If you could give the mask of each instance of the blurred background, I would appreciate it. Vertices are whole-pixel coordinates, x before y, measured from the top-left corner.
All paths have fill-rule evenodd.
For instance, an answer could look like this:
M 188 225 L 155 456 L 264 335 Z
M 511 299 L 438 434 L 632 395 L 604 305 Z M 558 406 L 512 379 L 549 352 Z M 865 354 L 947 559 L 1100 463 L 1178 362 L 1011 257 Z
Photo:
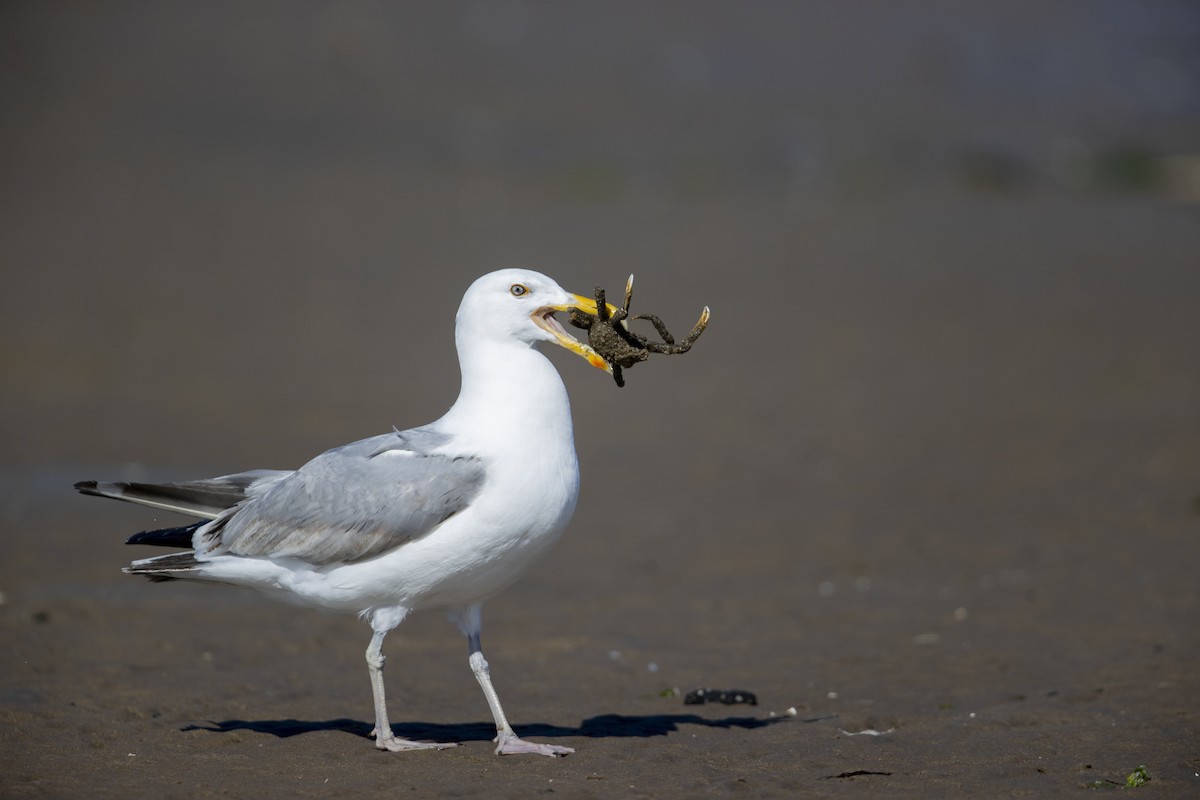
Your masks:
M 1193 2 L 962 3 L 551 3 L 499 2 L 282 4 L 6 3 L 2 15 L 2 217 L 5 467 L 130 462 L 169 468 L 291 464 L 334 442 L 435 418 L 457 393 L 451 322 L 461 292 L 479 273 L 512 264 L 545 270 L 574 291 L 617 290 L 630 271 L 640 276 L 636 305 L 686 332 L 704 303 L 714 308 L 712 331 L 695 354 L 637 370 L 623 393 L 573 363 L 566 367 L 585 441 L 670 450 L 685 435 L 706 437 L 710 457 L 751 448 L 791 450 L 806 464 L 833 428 L 909 436 L 864 408 L 887 395 L 889 414 L 960 391 L 1013 391 L 1027 404 L 1064 377 L 1045 352 L 1057 343 L 1100 353 L 1118 323 L 1126 336 L 1168 336 L 1162 306 L 1197 300 L 1200 181 L 1200 17 Z M 1125 383 L 1158 359 L 1149 339 L 1123 363 L 1074 364 L 1071 377 Z M 982 330 L 1025 354 L 1006 376 L 980 368 L 991 358 L 968 333 Z M 1021 316 L 1035 311 L 1055 318 L 1056 329 L 1032 333 Z M 1178 318 L 1170 335 L 1197 337 L 1195 320 Z M 745 435 L 744 425 L 783 427 L 767 439 Z M 703 427 L 672 421 L 692 411 Z
M 107 587 L 123 557 L 117 535 L 152 522 L 71 494 L 80 478 L 168 478 L 297 465 L 331 445 L 436 419 L 457 395 L 452 318 L 462 292 L 478 274 L 503 266 L 532 266 L 581 294 L 638 276 L 634 310 L 655 312 L 682 335 L 707 303 L 713 322 L 692 353 L 636 366 L 625 389 L 565 353 L 552 353 L 572 394 L 585 489 L 573 532 L 505 606 L 520 612 L 582 592 L 597 652 L 648 652 L 672 636 L 691 642 L 696 680 L 714 643 L 736 646 L 759 686 L 771 686 L 781 651 L 816 670 L 835 653 L 877 653 L 931 631 L 948 640 L 968 618 L 1013 658 L 1096 624 L 1078 655 L 1126 624 L 1195 667 L 1200 471 L 1200 10 L 1192 0 L 1039 2 L 496 2 L 434 3 L 4 3 L 0 10 L 0 466 L 9 604 L 35 610 L 58 596 L 33 579 L 60 550 L 105 538 L 104 563 L 79 566 L 78 581 Z

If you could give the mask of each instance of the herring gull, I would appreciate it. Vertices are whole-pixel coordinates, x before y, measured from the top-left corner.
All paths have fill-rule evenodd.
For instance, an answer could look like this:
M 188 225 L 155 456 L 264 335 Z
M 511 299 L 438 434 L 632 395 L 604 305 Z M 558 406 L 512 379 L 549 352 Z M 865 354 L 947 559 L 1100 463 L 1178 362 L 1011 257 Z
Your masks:
M 385 635 L 415 610 L 446 609 L 468 640 L 469 664 L 495 717 L 497 754 L 530 753 L 561 757 L 573 748 L 522 740 L 514 733 L 500 705 L 480 643 L 482 603 L 509 585 L 561 536 L 576 506 L 579 478 L 568 396 L 556 368 L 533 346 L 540 342 L 557 343 L 604 370 L 609 366 L 597 352 L 568 335 L 553 315 L 576 307 L 595 315 L 597 301 L 565 291 L 549 278 L 529 270 L 505 269 L 482 276 L 467 290 L 457 313 L 455 335 L 461 373 L 461 393 L 446 415 L 428 425 L 381 435 L 326 451 L 295 471 L 257 470 L 209 479 L 166 484 L 81 482 L 78 491 L 189 514 L 202 520 L 190 526 L 138 533 L 129 542 L 183 547 L 187 550 L 133 561 L 124 571 L 156 580 L 189 579 L 247 586 L 298 604 L 358 613 L 374 631 L 365 655 L 374 699 L 375 747 L 390 751 L 445 748 L 456 744 L 410 741 L 392 733 L 385 704 L 382 645 Z

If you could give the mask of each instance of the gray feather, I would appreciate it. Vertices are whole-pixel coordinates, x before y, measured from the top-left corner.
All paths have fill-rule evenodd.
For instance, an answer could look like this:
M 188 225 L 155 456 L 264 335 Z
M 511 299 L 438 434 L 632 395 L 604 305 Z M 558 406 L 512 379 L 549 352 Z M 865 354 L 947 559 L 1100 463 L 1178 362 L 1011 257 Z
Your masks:
M 370 458 L 397 450 L 409 451 L 419 455 L 429 455 L 453 440 L 450 435 L 432 430 L 429 425 L 404 431 L 393 428 L 393 434 L 385 434 L 350 444 L 338 449 L 342 451 L 353 450 L 353 452 L 365 454 Z
M 276 470 L 252 470 L 245 472 L 208 479 L 159 484 L 135 482 L 105 482 L 87 481 L 76 483 L 75 488 L 83 494 L 107 497 L 212 520 L 224 511 L 242 502 L 274 481 L 290 473 Z
M 123 569 L 124 573 L 142 575 L 156 582 L 188 577 L 188 573 L 192 572 L 201 565 L 196 559 L 193 552 L 176 553 L 140 560 Z

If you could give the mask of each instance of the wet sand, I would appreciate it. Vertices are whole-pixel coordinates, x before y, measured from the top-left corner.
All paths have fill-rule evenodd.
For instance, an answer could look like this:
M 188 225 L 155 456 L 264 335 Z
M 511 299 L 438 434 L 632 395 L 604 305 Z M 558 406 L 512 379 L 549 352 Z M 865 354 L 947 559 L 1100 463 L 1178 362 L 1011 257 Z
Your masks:
M 1060 796 L 1146 765 L 1152 779 L 1138 795 L 1175 798 L 1200 792 L 1200 391 L 1196 209 L 1153 191 L 1072 191 L 1043 176 L 981 190 L 928 153 L 954 153 L 951 133 L 923 129 L 921 175 L 860 171 L 834 151 L 812 180 L 753 166 L 790 85 L 768 85 L 761 95 L 729 91 L 715 55 L 702 88 L 687 50 L 656 49 L 685 17 L 668 11 L 642 20 L 646 38 L 601 27 L 593 33 L 632 47 L 564 55 L 545 36 L 548 12 L 534 5 L 523 42 L 536 57 L 563 59 L 559 78 L 456 18 L 429 11 L 428 39 L 462 60 L 438 87 L 405 88 L 406 114 L 376 108 L 359 60 L 373 27 L 335 28 L 332 73 L 345 91 L 317 95 L 222 37 L 233 10 L 189 20 L 110 12 L 85 20 L 19 8 L 5 38 L 19 37 L 27 92 L 7 78 L 12 137 L 3 200 L 3 487 L 0 583 L 0 795 L 14 797 L 324 796 L 374 792 L 460 797 L 933 796 Z M 297 464 L 331 445 L 436 418 L 457 391 L 451 335 L 456 300 L 475 274 L 514 262 L 542 269 L 576 292 L 638 274 L 636 303 L 683 333 L 707 303 L 712 325 L 691 353 L 633 367 L 623 390 L 576 358 L 552 353 L 572 394 L 584 492 L 569 534 L 546 560 L 485 609 L 484 648 L 517 733 L 578 748 L 566 759 L 492 756 L 491 724 L 457 631 L 438 613 L 417 614 L 387 639 L 391 715 L 402 735 L 462 742 L 451 751 L 388 755 L 373 749 L 362 622 L 272 602 L 240 589 L 137 581 L 118 571 L 135 553 L 123 537 L 179 518 L 72 493 L 80 478 L 174 478 Z M 570 109 L 538 140 L 543 111 L 490 105 L 488 74 L 527 82 L 530 96 Z M 708 55 L 733 52 L 772 27 L 724 34 L 720 18 L 696 23 Z M 672 689 L 749 689 L 758 706 L 686 706 Z M 746 123 L 681 139 L 704 109 L 722 103 Z M 262 23 L 244 36 L 275 36 L 278 64 L 290 65 L 301 30 Z M 409 65 L 437 66 L 439 49 L 398 33 Z M 619 54 L 670 67 L 645 88 Z M 868 124 L 877 105 L 868 98 L 825 113 Z M 1154 148 L 1196 128 L 1145 125 Z M 438 138 L 442 115 L 459 120 L 447 152 Z M 232 87 L 241 58 L 264 71 Z M 1069 108 L 1045 124 L 1078 133 Z M 804 42 L 838 27 L 828 14 Z M 578 105 L 575 81 L 584 83 L 595 106 Z M 647 155 L 629 155 L 634 130 Z

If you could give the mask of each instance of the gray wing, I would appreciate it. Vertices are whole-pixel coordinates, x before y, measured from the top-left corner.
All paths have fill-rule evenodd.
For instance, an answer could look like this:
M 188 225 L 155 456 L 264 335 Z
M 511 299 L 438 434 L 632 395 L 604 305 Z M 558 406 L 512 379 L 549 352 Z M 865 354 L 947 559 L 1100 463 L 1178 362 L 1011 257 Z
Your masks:
M 314 565 L 353 562 L 371 558 L 424 535 L 467 506 L 478 493 L 484 481 L 485 470 L 479 459 L 447 456 L 433 451 L 449 437 L 430 431 L 419 429 L 374 437 L 324 453 L 209 526 L 202 535 L 200 551 L 209 554 L 229 553 L 246 556 L 293 557 Z

